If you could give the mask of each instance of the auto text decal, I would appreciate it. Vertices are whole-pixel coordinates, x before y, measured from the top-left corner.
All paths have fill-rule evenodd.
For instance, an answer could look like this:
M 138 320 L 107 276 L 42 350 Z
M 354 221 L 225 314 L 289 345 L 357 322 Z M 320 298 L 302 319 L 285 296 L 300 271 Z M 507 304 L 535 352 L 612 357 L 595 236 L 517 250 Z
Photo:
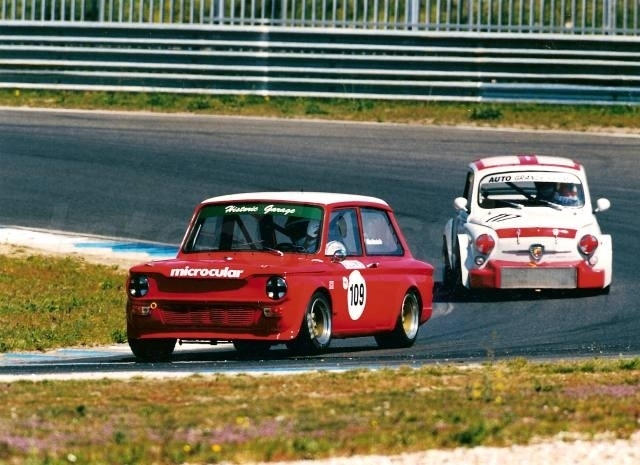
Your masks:
M 245 270 L 233 269 L 229 268 L 228 266 L 223 268 L 192 268 L 188 266 L 180 268 L 172 268 L 170 271 L 170 277 L 202 277 L 225 278 L 239 278 L 244 271 Z
M 580 182 L 576 176 L 568 173 L 560 172 L 510 172 L 506 173 L 496 174 L 487 176 L 481 181 L 481 185 L 488 183 L 531 182 L 553 182 L 574 183 L 579 184 Z
M 366 282 L 359 270 L 353 270 L 348 277 L 343 277 L 343 287 L 347 292 L 348 313 L 352 320 L 358 320 L 363 314 L 366 304 L 367 291 Z

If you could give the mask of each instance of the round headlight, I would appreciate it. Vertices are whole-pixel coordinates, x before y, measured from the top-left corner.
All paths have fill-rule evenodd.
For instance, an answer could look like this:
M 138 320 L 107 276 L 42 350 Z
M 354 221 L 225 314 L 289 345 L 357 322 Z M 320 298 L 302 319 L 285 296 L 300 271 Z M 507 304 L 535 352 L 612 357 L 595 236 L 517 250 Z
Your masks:
M 130 276 L 128 284 L 128 291 L 130 296 L 135 297 L 141 297 L 145 296 L 148 292 L 149 288 L 149 282 L 147 277 L 143 275 L 134 275 Z
M 266 294 L 270 299 L 277 300 L 282 299 L 286 295 L 287 291 L 287 286 L 286 281 L 284 278 L 277 276 L 272 276 L 267 280 L 266 285 Z

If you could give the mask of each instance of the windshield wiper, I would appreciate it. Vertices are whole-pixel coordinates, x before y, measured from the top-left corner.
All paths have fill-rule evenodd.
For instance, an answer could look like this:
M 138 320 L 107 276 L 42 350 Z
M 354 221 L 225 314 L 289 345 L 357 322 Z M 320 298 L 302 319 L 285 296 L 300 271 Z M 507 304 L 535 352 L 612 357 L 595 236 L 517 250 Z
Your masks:
M 500 202 L 510 206 L 517 209 L 521 209 L 525 207 L 522 204 L 502 199 L 493 199 L 490 197 L 485 197 L 489 200 L 492 200 L 496 202 Z
M 537 198 L 534 200 L 542 204 L 550 207 L 557 210 L 563 210 L 564 208 L 563 206 L 550 201 L 543 199 L 539 199 Z
M 257 241 L 245 242 L 237 245 L 240 247 L 247 247 L 248 245 L 250 251 L 264 251 L 269 252 L 275 254 L 279 256 L 283 256 L 284 254 L 283 252 L 274 248 L 266 246 L 262 243 L 266 242 L 263 240 L 255 240 Z M 248 249 L 240 248 L 234 248 L 235 251 L 242 251 Z M 259 248 L 256 246 L 262 246 Z
M 284 252 L 281 251 L 274 248 L 263 246 L 262 251 L 266 251 L 274 254 L 280 256 L 284 256 Z

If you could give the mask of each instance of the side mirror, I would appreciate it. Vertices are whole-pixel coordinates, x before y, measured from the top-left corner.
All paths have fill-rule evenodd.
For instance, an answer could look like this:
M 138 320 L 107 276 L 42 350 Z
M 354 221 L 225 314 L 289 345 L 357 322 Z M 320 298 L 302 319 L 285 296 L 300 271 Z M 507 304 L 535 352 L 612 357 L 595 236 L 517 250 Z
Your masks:
M 463 197 L 458 197 L 454 199 L 454 208 L 458 211 L 467 211 L 467 199 Z
M 347 254 L 347 250 L 345 246 L 341 242 L 337 241 L 330 241 L 325 248 L 325 256 L 331 257 L 331 262 L 341 262 L 346 258 Z
M 596 207 L 594 211 L 594 213 L 604 212 L 610 208 L 611 204 L 609 200 L 605 198 L 600 198 L 596 200 Z

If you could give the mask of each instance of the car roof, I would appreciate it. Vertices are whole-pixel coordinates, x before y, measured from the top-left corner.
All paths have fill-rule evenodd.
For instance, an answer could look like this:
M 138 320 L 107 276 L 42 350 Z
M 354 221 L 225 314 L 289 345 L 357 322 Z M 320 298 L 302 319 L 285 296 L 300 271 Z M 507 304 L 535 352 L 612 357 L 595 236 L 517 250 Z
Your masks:
M 384 207 L 389 207 L 388 203 L 381 199 L 375 197 L 353 194 L 321 192 L 289 191 L 283 191 L 281 192 L 254 192 L 240 193 L 218 196 L 209 198 L 203 201 L 202 204 L 211 203 L 230 202 L 253 201 L 286 202 L 305 203 L 323 205 L 351 203 L 372 204 Z
M 499 156 L 487 157 L 475 160 L 469 165 L 472 170 L 477 171 L 490 170 L 498 168 L 511 167 L 521 167 L 522 169 L 541 168 L 564 168 L 578 171 L 582 171 L 582 165 L 571 159 L 562 157 L 550 156 L 541 156 L 534 154 L 520 154 L 522 155 L 504 156 Z

